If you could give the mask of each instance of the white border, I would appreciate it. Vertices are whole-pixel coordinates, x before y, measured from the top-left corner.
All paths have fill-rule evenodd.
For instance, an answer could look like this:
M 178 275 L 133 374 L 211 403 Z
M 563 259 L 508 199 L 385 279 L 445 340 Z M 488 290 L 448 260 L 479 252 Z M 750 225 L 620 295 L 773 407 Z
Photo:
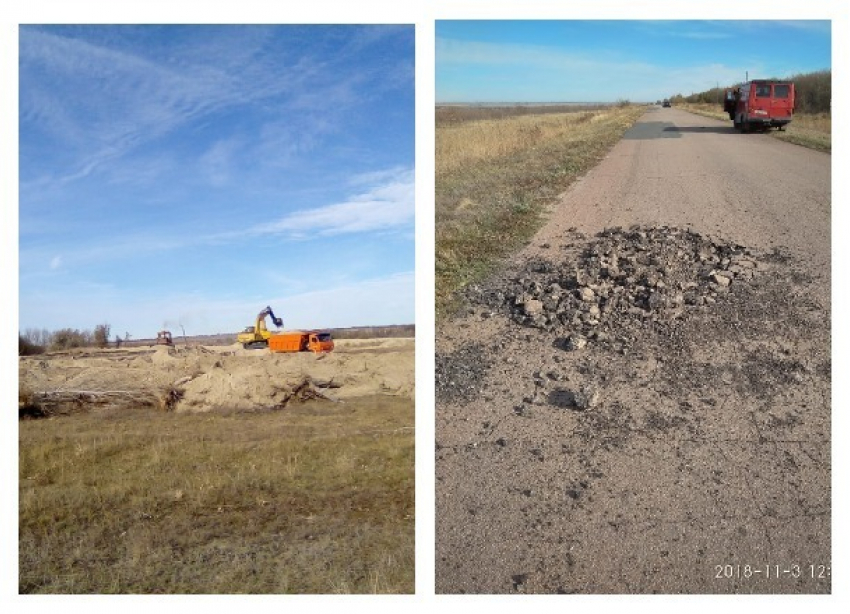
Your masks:
M 13 0 L 3 3 L 0 33 L 2 145 L 7 152 L 0 167 L 0 187 L 5 210 L 0 230 L 0 243 L 3 278 L 0 368 L 5 411 L 2 426 L 2 492 L 0 496 L 0 602 L 15 611 L 85 609 L 149 612 L 151 608 L 294 608 L 298 611 L 329 606 L 371 613 L 401 609 L 427 613 L 437 608 L 453 611 L 481 608 L 503 612 L 542 607 L 561 612 L 575 607 L 626 606 L 665 611 L 733 609 L 742 611 L 814 609 L 835 612 L 848 595 L 847 557 L 847 454 L 845 446 L 833 445 L 833 581 L 833 597 L 562 596 L 489 597 L 434 596 L 434 582 L 434 259 L 433 252 L 434 190 L 434 20 L 443 19 L 832 19 L 834 104 L 839 113 L 847 109 L 848 12 L 841 3 L 824 0 L 791 1 L 669 0 L 610 0 L 597 2 L 528 0 L 391 0 L 280 2 L 254 0 L 194 2 L 139 0 Z M 11 414 L 17 382 L 17 203 L 17 27 L 24 23 L 416 23 L 416 197 L 416 323 L 417 329 L 416 374 L 417 443 L 416 528 L 417 543 L 416 596 L 340 597 L 21 597 L 17 595 L 17 418 Z M 844 288 L 847 253 L 842 231 L 847 230 L 847 171 L 833 179 L 833 288 Z M 847 327 L 840 316 L 848 312 L 845 295 L 835 290 L 833 297 L 833 366 L 834 374 L 846 373 Z M 846 387 L 842 377 L 833 380 L 833 441 L 840 443 L 847 432 Z M 833 169 L 847 168 L 847 125 L 837 121 L 833 128 Z

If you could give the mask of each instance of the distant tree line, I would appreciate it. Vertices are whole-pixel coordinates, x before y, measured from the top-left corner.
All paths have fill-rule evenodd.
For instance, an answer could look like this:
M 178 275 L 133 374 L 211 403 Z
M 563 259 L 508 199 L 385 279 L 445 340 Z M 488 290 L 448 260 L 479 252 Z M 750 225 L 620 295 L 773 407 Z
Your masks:
M 94 330 L 83 330 L 67 328 L 54 331 L 43 329 L 30 328 L 19 334 L 19 356 L 40 354 L 49 351 L 59 351 L 87 347 L 103 348 L 108 347 L 111 327 L 108 323 L 95 326 Z M 406 337 L 415 337 L 415 324 L 398 325 L 373 326 L 329 329 L 333 337 L 338 339 Z M 235 335 L 231 334 L 189 337 L 192 342 L 213 345 L 227 345 L 233 343 Z M 130 341 L 130 336 L 127 332 L 123 339 L 116 335 L 114 344 L 119 347 L 122 345 L 131 346 L 152 345 L 155 341 L 143 339 Z
M 345 328 L 329 329 L 329 331 L 335 339 L 356 339 L 406 337 L 415 337 L 415 325 L 410 324 L 408 325 L 397 325 L 375 326 Z
M 831 113 L 831 70 L 823 70 L 814 72 L 779 78 L 773 77 L 767 78 L 773 80 L 784 80 L 791 81 L 795 84 L 796 98 L 796 111 L 803 113 Z M 722 104 L 725 87 L 719 87 L 696 93 L 686 97 L 680 94 L 673 95 L 670 99 L 673 104 L 684 102 L 699 103 Z
M 52 332 L 46 329 L 30 328 L 19 334 L 19 355 L 29 355 L 40 354 L 46 351 L 65 350 L 84 347 L 94 347 L 105 348 L 109 344 L 110 324 L 99 324 L 92 330 L 83 330 L 68 328 L 60 329 Z

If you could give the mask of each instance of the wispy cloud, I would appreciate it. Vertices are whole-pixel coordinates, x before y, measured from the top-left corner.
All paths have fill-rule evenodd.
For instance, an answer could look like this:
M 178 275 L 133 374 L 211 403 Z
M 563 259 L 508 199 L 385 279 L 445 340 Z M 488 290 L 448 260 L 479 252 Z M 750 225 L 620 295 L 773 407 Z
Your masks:
M 108 322 L 117 335 L 129 331 L 134 338 L 151 337 L 163 327 L 180 331 L 181 324 L 188 335 L 203 333 L 236 333 L 252 321 L 253 316 L 264 305 L 271 304 L 288 328 L 340 327 L 414 323 L 414 301 L 415 274 L 412 270 L 394 274 L 321 286 L 310 291 L 288 295 L 265 293 L 251 300 L 222 300 L 218 295 L 199 292 L 187 292 L 134 296 L 132 300 L 116 288 L 99 284 L 79 284 L 72 286 L 47 286 L 21 297 L 22 312 L 40 328 L 55 330 L 66 327 L 90 329 L 97 323 Z
M 579 55 L 544 46 L 522 44 L 477 42 L 438 37 L 436 41 L 436 57 L 438 65 L 465 64 L 488 64 L 501 66 L 522 65 L 561 67 L 573 67 L 592 66 L 598 63 L 589 57 L 584 59 Z
M 122 233 L 120 237 L 89 241 L 82 247 L 68 246 L 60 257 L 54 254 L 56 249 L 48 246 L 21 248 L 22 275 L 29 280 L 92 262 L 113 261 L 126 258 L 138 258 L 144 255 L 192 248 L 202 246 L 235 244 L 263 235 L 281 235 L 294 239 L 303 240 L 347 234 L 392 231 L 406 232 L 412 228 L 415 215 L 415 188 L 414 171 L 408 168 L 396 167 L 391 169 L 353 175 L 350 184 L 360 189 L 341 202 L 295 211 L 268 223 L 258 223 L 245 230 L 221 233 L 199 233 L 170 236 L 160 230 L 155 234 L 144 233 Z
M 779 20 L 775 23 L 779 25 L 801 31 L 821 35 L 827 35 L 831 34 L 831 20 Z
M 359 321 L 366 325 L 378 325 L 384 323 L 402 324 L 414 322 L 414 307 L 410 297 L 414 296 L 415 276 L 414 271 L 406 271 L 393 275 L 342 284 L 288 297 L 271 297 L 270 302 L 284 315 L 286 326 L 299 328 L 352 326 L 356 323 L 351 314 L 361 314 Z M 379 302 L 374 297 L 382 297 Z
M 661 92 L 670 94 L 677 92 L 688 93 L 712 86 L 717 82 L 731 83 L 740 78 L 744 69 L 716 63 L 672 68 L 642 61 L 577 54 L 557 48 L 536 45 L 484 43 L 438 38 L 436 44 L 438 66 L 481 64 L 500 68 L 505 90 L 517 94 L 528 80 L 536 84 L 535 90 L 549 94 L 548 101 L 589 100 L 605 100 L 605 98 L 586 98 L 593 95 L 607 94 L 611 100 L 621 97 L 637 100 L 651 100 Z M 469 99 L 445 89 L 437 92 L 441 101 Z M 504 101 L 521 99 L 509 95 L 498 100 Z M 492 76 L 487 76 L 491 84 L 496 82 Z
M 643 20 L 635 22 L 635 26 L 648 35 L 659 37 L 683 38 L 697 40 L 715 40 L 735 38 L 748 33 L 776 32 L 778 28 L 788 28 L 796 30 L 801 33 L 809 33 L 819 35 L 828 35 L 830 31 L 830 21 L 826 20 L 748 20 L 729 19 L 700 21 L 688 20 Z
M 352 196 L 342 202 L 321 207 L 293 212 L 271 223 L 255 227 L 248 232 L 251 234 L 286 234 L 297 238 L 312 236 L 328 236 L 351 233 L 378 231 L 407 226 L 413 222 L 415 186 L 413 169 L 396 169 L 371 174 L 372 180 L 379 179 L 383 181 L 364 192 Z M 366 180 L 367 175 L 360 175 L 356 180 L 362 182 Z
M 734 37 L 732 33 L 725 32 L 691 29 L 672 30 L 671 35 L 675 37 L 693 40 L 719 40 L 730 39 Z
M 312 57 L 305 51 L 254 56 L 264 39 L 254 28 L 231 28 L 211 32 L 206 44 L 199 49 L 196 43 L 189 47 L 193 53 L 172 60 L 135 54 L 36 27 L 21 28 L 22 89 L 21 114 L 23 129 L 47 135 L 68 154 L 61 174 L 24 177 L 23 190 L 82 179 L 111 164 L 136 148 L 171 133 L 188 123 L 227 109 L 274 99 L 277 110 L 286 108 L 306 118 L 284 129 L 274 127 L 258 141 L 258 151 L 274 142 L 276 133 L 286 137 L 286 142 L 310 148 L 311 134 L 329 134 L 330 113 L 367 101 L 380 72 L 339 70 L 329 79 L 332 63 L 344 61 L 333 56 Z M 355 48 L 367 46 L 389 35 L 383 30 L 364 28 Z M 50 82 L 74 89 L 73 100 L 57 100 Z M 240 49 L 239 53 L 222 55 L 223 47 Z M 39 78 L 26 83 L 27 74 L 38 74 Z M 316 126 L 320 114 L 325 125 Z
M 19 254 L 17 270 L 24 326 L 90 326 L 103 317 L 132 333 L 160 327 L 165 319 L 204 328 L 239 326 L 269 300 L 346 286 L 330 296 L 352 326 L 380 308 L 375 288 L 397 288 L 399 307 L 412 312 L 412 283 L 387 280 L 391 273 L 412 268 L 414 217 L 412 100 L 413 34 L 412 27 L 310 26 L 24 26 L 20 27 Z M 213 307 L 226 298 L 240 302 L 229 325 Z M 310 294 L 297 308 L 306 315 L 317 313 Z M 206 321 L 186 311 L 209 306 Z M 363 297 L 355 314 L 347 297 Z M 232 281 L 248 277 L 258 282 L 245 287 Z M 363 283 L 363 279 L 386 280 L 385 286 Z
M 213 186 L 219 187 L 227 184 L 230 180 L 232 176 L 232 169 L 238 150 L 242 143 L 235 139 L 218 140 L 200 157 L 199 164 L 201 172 Z
M 399 177 L 403 177 L 410 173 L 410 169 L 401 166 L 397 166 L 392 168 L 366 172 L 353 175 L 348 178 L 348 184 L 354 186 L 371 185 L 371 186 L 383 184 L 383 183 L 396 181 Z
M 37 29 L 22 28 L 20 42 L 24 76 L 30 71 L 45 72 L 64 86 L 73 83 L 77 95 L 66 103 L 63 114 L 55 114 L 55 100 L 45 88 L 48 80 L 22 84 L 23 121 L 33 120 L 31 129 L 51 134 L 56 142 L 73 149 L 78 159 L 74 167 L 66 168 L 64 175 L 52 179 L 65 182 L 85 177 L 103 164 L 197 116 L 233 102 L 241 97 L 228 74 L 214 68 L 198 69 L 192 72 L 182 72 L 135 55 Z

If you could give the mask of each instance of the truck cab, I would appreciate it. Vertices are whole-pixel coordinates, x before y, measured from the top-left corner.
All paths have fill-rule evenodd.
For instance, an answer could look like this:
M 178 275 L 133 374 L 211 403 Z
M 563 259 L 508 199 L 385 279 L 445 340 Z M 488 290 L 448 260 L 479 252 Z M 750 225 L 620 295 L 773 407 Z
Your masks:
M 323 331 L 316 331 L 309 334 L 308 346 L 309 350 L 315 353 L 328 352 L 332 351 L 334 348 L 334 342 L 330 333 Z

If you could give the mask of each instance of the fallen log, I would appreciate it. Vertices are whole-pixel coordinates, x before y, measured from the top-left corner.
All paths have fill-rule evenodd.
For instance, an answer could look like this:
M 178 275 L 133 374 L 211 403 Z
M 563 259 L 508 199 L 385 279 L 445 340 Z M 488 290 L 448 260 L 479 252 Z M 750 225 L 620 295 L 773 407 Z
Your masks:
M 107 408 L 154 407 L 160 404 L 160 400 L 156 394 L 144 391 L 116 390 L 61 390 L 36 391 L 24 393 L 19 396 L 19 418 L 28 417 L 47 417 L 59 415 L 67 415 L 89 410 L 94 407 Z

